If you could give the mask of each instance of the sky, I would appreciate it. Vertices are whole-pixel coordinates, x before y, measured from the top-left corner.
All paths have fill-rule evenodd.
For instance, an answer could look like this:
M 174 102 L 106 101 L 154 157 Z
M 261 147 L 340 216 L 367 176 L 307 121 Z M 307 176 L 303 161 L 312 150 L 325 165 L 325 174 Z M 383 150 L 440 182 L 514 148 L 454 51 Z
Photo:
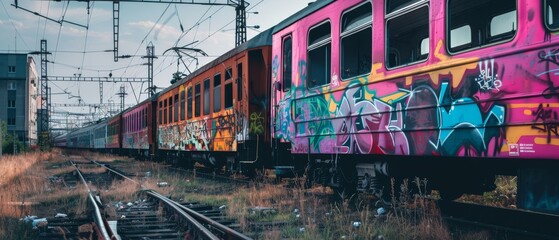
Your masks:
M 177 55 L 171 52 L 162 55 L 164 51 L 172 47 L 188 45 L 202 50 L 210 56 L 198 56 L 197 61 L 184 58 L 191 72 L 233 48 L 235 44 L 235 8 L 228 6 L 214 6 L 183 4 L 151 3 L 120 3 L 119 41 L 119 55 L 132 55 L 132 57 L 114 62 L 113 47 L 113 34 L 112 1 L 90 1 L 89 3 L 80 1 L 18 0 L 18 6 L 59 21 L 64 20 L 61 24 L 14 7 L 15 0 L 0 0 L 0 53 L 27 53 L 40 50 L 40 39 L 47 39 L 47 50 L 52 53 L 48 58 L 48 76 L 65 76 L 106 77 L 110 74 L 114 77 L 147 77 L 146 59 L 140 57 L 146 55 L 146 47 L 150 42 L 155 48 L 155 54 L 158 58 L 154 60 L 154 86 L 169 87 L 173 72 L 189 73 L 182 63 L 177 67 Z M 259 25 L 259 29 L 247 28 L 247 40 L 307 6 L 310 0 L 245 0 L 250 4 L 247 9 L 247 26 Z M 57 82 L 50 82 L 53 104 L 97 104 L 101 101 L 99 84 L 94 82 Z M 66 117 L 58 114 L 66 112 L 77 113 L 92 113 L 91 116 L 71 116 L 69 122 L 78 123 L 107 115 L 107 111 L 88 107 L 69 107 L 53 106 L 53 127 L 64 124 Z M 127 95 L 125 99 L 127 105 L 139 103 L 147 97 L 146 90 L 147 84 L 125 83 Z M 103 83 L 103 103 L 121 104 L 118 93 L 122 83 Z M 38 75 L 40 76 L 40 55 L 34 55 Z M 227 0 L 208 0 L 207 2 L 223 3 Z M 205 2 L 200 0 L 194 2 Z

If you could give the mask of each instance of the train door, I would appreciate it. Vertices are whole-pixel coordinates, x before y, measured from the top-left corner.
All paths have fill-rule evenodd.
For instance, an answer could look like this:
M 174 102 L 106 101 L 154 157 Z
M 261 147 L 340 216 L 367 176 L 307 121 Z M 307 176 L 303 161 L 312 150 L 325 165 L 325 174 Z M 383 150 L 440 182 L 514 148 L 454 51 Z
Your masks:
M 292 109 L 293 91 L 292 87 L 293 73 L 293 38 L 290 33 L 281 39 L 281 48 L 279 51 L 279 56 L 275 54 L 272 65 L 272 76 L 274 83 L 272 92 L 273 110 L 272 122 L 271 126 L 274 136 L 272 143 L 272 152 L 274 161 L 276 176 L 288 175 L 291 176 L 294 171 L 294 165 L 290 151 L 292 139 L 290 127 L 293 123 L 292 115 Z

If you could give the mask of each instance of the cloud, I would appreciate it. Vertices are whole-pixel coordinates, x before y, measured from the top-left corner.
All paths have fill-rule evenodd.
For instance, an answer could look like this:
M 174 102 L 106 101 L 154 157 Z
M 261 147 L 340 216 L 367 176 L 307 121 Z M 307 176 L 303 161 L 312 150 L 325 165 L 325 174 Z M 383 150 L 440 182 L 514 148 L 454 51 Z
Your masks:
M 165 39 L 176 39 L 180 36 L 181 32 L 180 30 L 174 27 L 160 24 L 156 24 L 155 22 L 151 21 L 138 21 L 136 22 L 130 22 L 129 25 L 131 26 L 140 28 L 146 30 L 146 33 L 152 29 L 153 27 L 153 29 L 150 34 L 152 35 L 155 40 L 160 39 L 158 38 Z
M 17 29 L 21 29 L 25 26 L 24 25 L 22 22 L 10 19 L 8 20 L 1 20 L 0 18 L 0 25 L 8 25 L 6 26 L 12 27 L 12 23 Z

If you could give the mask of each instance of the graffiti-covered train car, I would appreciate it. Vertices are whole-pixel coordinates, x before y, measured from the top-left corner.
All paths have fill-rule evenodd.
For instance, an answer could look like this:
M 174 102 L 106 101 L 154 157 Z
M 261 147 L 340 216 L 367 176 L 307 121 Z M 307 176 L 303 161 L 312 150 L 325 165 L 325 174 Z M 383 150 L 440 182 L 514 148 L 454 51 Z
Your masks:
M 157 94 L 126 110 L 122 114 L 122 149 L 124 153 L 130 156 L 135 156 L 143 158 L 150 158 L 155 151 L 154 136 L 153 126 L 154 126 L 155 119 L 153 114 L 155 101 L 158 94 Z
M 115 153 L 121 153 L 122 143 L 122 130 L 121 128 L 122 124 L 121 119 L 122 121 L 122 113 L 120 113 L 116 115 L 109 118 L 107 125 L 107 132 L 106 149 L 108 152 Z
M 358 0 L 336 1 L 323 0 L 317 2 L 282 22 L 274 29 L 272 56 L 272 88 L 271 128 L 276 156 L 287 165 L 306 167 L 308 181 L 316 180 L 331 186 L 342 196 L 359 190 L 386 197 L 391 177 L 398 181 L 405 178 L 426 177 L 444 198 L 455 198 L 464 193 L 481 193 L 494 187 L 494 177 L 499 174 L 519 176 L 519 207 L 559 212 L 559 185 L 558 166 L 559 136 L 557 131 L 559 104 L 559 78 L 556 74 L 559 68 L 559 1 L 502 0 L 497 2 L 489 0 L 382 0 L 364 1 Z
M 157 99 L 157 134 L 158 148 L 160 153 L 180 161 L 190 161 L 189 165 L 197 161 L 209 166 L 220 168 L 226 165 L 228 171 L 240 171 L 242 166 L 251 166 L 247 170 L 253 169 L 257 166 L 262 166 L 263 156 L 270 153 L 264 149 L 269 147 L 269 128 L 265 128 L 269 121 L 268 100 L 270 79 L 271 30 L 262 33 L 245 43 L 224 54 L 161 92 Z

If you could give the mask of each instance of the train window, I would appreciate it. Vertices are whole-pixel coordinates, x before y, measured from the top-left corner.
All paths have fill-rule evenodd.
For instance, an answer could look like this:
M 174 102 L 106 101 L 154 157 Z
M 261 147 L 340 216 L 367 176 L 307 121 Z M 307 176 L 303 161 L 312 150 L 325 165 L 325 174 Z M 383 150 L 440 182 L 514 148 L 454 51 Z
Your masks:
M 181 121 L 185 120 L 185 92 L 183 89 L 180 94 L 180 119 Z
M 331 27 L 330 22 L 326 22 L 309 30 L 308 43 L 307 71 L 308 73 L 307 84 L 308 88 L 324 85 L 330 83 L 331 67 Z
M 225 81 L 230 80 L 232 77 L 232 73 L 233 75 L 232 70 L 232 68 L 227 68 L 225 72 Z
M 450 33 L 450 48 L 455 50 L 460 48 L 463 47 L 467 47 L 471 44 L 472 40 L 471 36 L 471 29 L 469 25 L 465 25 L 454 29 L 452 29 Z
M 174 106 L 173 104 L 174 110 L 174 117 L 173 121 L 176 122 L 178 122 L 179 118 L 179 101 L 178 94 L 175 94 L 174 97 Z
M 341 69 L 342 79 L 346 79 L 352 77 L 369 73 L 372 65 L 372 6 L 370 2 L 366 3 L 343 14 L 342 18 L 341 35 Z
M 161 124 L 162 124 L 162 101 L 159 101 L 158 117 L 158 123 Z
M 146 115 L 145 117 L 146 113 L 145 115 L 146 111 L 146 110 L 145 108 L 141 110 L 141 128 L 145 128 L 146 126 L 146 117 L 145 119 Z
M 284 92 L 286 92 L 290 90 L 292 82 L 292 39 L 290 35 L 283 40 L 282 61 L 282 87 Z
M 205 79 L 203 85 L 203 110 L 203 114 L 206 115 L 210 114 L 210 79 Z
M 429 7 L 426 5 L 420 5 L 413 8 L 396 12 L 393 14 L 387 14 L 386 19 L 387 45 L 386 49 L 387 64 L 388 68 L 392 68 L 412 64 L 427 59 L 429 51 Z
M 164 106 L 163 110 L 164 108 L 163 117 L 164 115 L 163 123 L 165 124 L 169 123 L 167 121 L 167 115 L 168 117 L 167 113 L 168 109 L 167 108 L 167 99 L 165 99 L 164 102 Z
M 192 93 L 192 87 L 189 87 L 187 91 L 187 118 L 190 119 L 192 118 L 192 104 L 193 100 Z
M 243 70 L 242 63 L 239 63 L 237 66 L 237 100 L 240 101 L 243 99 L 242 88 L 242 82 Z
M 195 85 L 195 117 L 199 117 L 200 116 L 201 104 L 201 100 L 200 96 L 201 92 L 201 88 L 200 83 L 199 83 Z
M 545 10 L 546 18 L 546 24 L 549 29 L 555 30 L 559 29 L 559 1 L 553 0 L 545 0 L 545 6 L 547 10 L 546 12 Z
M 448 35 L 447 45 L 449 52 L 454 53 L 477 48 L 504 41 L 513 39 L 517 29 L 517 21 L 516 0 L 502 0 L 496 5 L 490 0 L 463 1 L 459 0 L 448 0 L 447 5 L 448 12 L 447 17 L 447 27 Z
M 490 22 L 490 36 L 493 37 L 497 37 L 501 35 L 506 36 L 510 36 L 508 35 L 514 34 L 517 25 L 516 18 L 516 10 L 512 11 L 493 17 Z
M 168 123 L 172 123 L 173 119 L 172 116 L 173 111 L 172 106 L 173 108 L 172 96 L 168 98 Z
M 233 87 L 232 83 L 227 83 L 225 86 L 225 94 L 224 92 L 225 100 L 224 98 L 225 104 L 225 109 L 230 108 L 233 106 Z
M 219 73 L 214 76 L 214 80 L 213 97 L 214 95 L 213 104 L 213 111 L 215 112 L 219 112 L 221 109 L 221 73 Z
M 386 14 L 391 13 L 404 8 L 407 6 L 413 5 L 415 3 L 422 2 L 422 0 L 387 0 L 386 3 Z

